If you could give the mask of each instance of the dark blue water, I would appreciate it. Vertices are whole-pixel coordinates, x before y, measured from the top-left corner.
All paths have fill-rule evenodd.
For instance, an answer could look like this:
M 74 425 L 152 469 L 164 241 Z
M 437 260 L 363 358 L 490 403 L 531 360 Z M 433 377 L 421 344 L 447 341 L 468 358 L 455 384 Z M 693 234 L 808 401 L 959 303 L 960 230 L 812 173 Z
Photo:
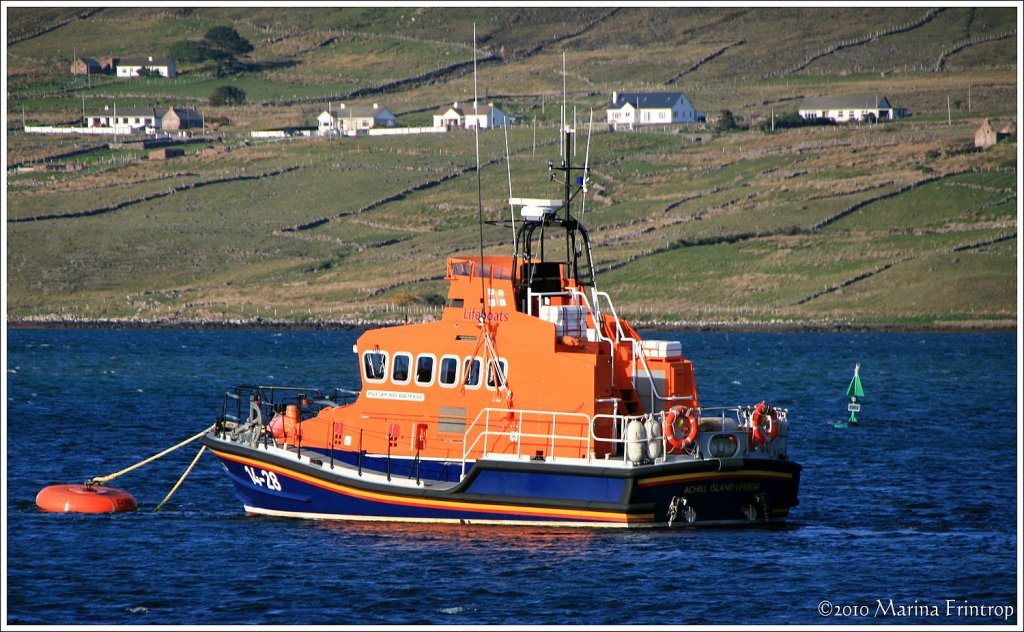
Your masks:
M 141 510 L 114 516 L 42 514 L 34 505 L 35 494 L 47 485 L 112 474 L 211 425 L 225 389 L 241 382 L 331 387 L 355 384 L 354 332 L 31 330 L 7 331 L 6 452 L 6 624 L 207 625 L 553 625 L 1002 624 L 1012 606 L 1009 623 L 1019 626 L 1017 509 L 1019 444 L 1017 340 L 1014 334 L 649 334 L 654 338 L 680 339 L 695 368 L 703 405 L 753 404 L 762 399 L 791 410 L 790 455 L 804 466 L 799 504 L 786 527 L 766 529 L 589 530 L 333 523 L 246 517 L 216 459 L 206 453 L 164 510 L 153 512 L 200 448 L 195 443 L 109 483 L 135 495 Z M 835 430 L 829 422 L 847 417 L 845 389 L 859 361 L 866 394 L 858 428 Z

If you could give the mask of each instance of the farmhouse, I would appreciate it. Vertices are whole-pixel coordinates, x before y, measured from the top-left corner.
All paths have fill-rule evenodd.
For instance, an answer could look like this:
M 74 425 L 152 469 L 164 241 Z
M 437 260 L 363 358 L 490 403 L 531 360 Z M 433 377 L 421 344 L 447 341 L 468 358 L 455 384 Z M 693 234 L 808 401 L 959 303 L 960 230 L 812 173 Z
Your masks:
M 376 127 L 394 127 L 398 119 L 385 107 L 381 107 L 377 102 L 371 106 L 351 106 L 341 103 L 335 108 L 330 106 L 318 116 L 318 133 L 322 135 L 337 134 L 354 135 Z
M 127 78 L 138 77 L 145 70 L 157 73 L 164 77 L 173 77 L 177 74 L 174 62 L 170 59 L 154 58 L 152 55 L 147 58 L 128 58 L 116 60 L 116 76 L 120 78 Z
M 854 96 L 827 97 L 804 99 L 798 109 L 799 115 L 805 119 L 825 118 L 838 122 L 860 121 L 867 120 L 892 120 L 906 115 L 905 110 L 893 108 L 887 98 L 883 96 L 873 95 L 867 96 Z
M 71 65 L 71 73 L 76 76 L 80 75 L 101 74 L 104 72 L 103 67 L 97 60 L 87 57 L 77 57 Z
M 703 122 L 706 117 L 705 113 L 695 109 L 683 92 L 629 93 L 612 92 L 610 107 L 607 110 L 607 122 L 611 129 L 630 129 L 641 126 Z
M 127 126 L 133 130 L 156 129 L 164 131 L 174 131 L 202 127 L 203 119 L 194 109 L 173 107 L 169 108 L 139 107 L 123 107 L 119 109 L 115 107 L 106 106 L 102 112 L 91 114 L 86 117 L 85 124 L 88 128 Z
M 172 107 L 164 110 L 159 124 L 159 128 L 164 131 L 175 131 L 187 129 L 199 128 L 203 126 L 203 120 L 200 114 L 192 108 L 184 108 Z
M 503 127 L 511 123 L 511 117 L 492 103 L 485 105 L 466 105 L 460 106 L 458 102 L 454 102 L 451 106 L 443 106 L 436 111 L 433 116 L 434 127 L 448 130 L 457 129 L 489 128 Z

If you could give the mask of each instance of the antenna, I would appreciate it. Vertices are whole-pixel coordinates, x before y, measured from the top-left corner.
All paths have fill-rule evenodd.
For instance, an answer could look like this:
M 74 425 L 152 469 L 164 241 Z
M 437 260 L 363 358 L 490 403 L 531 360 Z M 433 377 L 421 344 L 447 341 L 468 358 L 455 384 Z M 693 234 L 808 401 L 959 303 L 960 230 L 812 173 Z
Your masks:
M 561 126 L 562 128 L 559 133 L 563 140 L 563 151 L 562 156 L 564 162 L 568 160 L 568 154 L 569 148 L 567 144 L 567 139 L 564 132 L 567 125 L 566 114 L 567 91 L 566 90 L 566 64 L 565 53 L 564 50 L 562 55 L 563 99 L 561 109 Z
M 577 130 L 577 117 L 576 106 L 574 103 L 573 110 L 573 120 L 572 124 L 573 130 Z M 577 142 L 575 134 L 572 140 L 572 154 L 574 158 L 576 156 Z
M 509 190 L 510 212 L 512 228 L 513 253 L 517 252 L 516 230 L 515 219 L 515 209 L 511 202 L 513 194 L 509 144 L 507 131 L 508 127 L 507 123 L 503 125 L 506 153 L 506 160 L 508 175 Z
M 484 329 L 486 337 L 486 314 L 487 308 L 486 291 L 483 272 L 484 262 L 484 244 L 482 198 L 482 190 L 480 168 L 479 131 L 480 123 L 478 112 L 477 91 L 477 68 L 476 25 L 474 21 L 473 32 L 473 61 L 474 73 L 473 77 L 474 97 L 474 114 L 475 122 L 474 127 L 476 162 L 477 189 L 480 262 L 481 308 L 480 324 Z
M 586 194 L 588 190 L 587 184 L 589 179 L 589 153 L 593 119 L 593 110 L 591 107 L 590 114 L 590 118 L 588 126 L 588 131 L 587 142 L 585 152 L 585 156 L 582 187 L 583 196 L 581 202 L 581 209 L 580 218 L 582 219 L 585 214 L 585 210 Z
M 580 219 L 585 215 L 585 203 L 587 198 L 589 175 L 589 153 L 593 119 L 593 108 L 590 109 L 590 118 L 588 126 L 588 133 L 583 173 L 582 186 L 582 194 Z M 599 303 L 597 299 L 597 277 L 596 272 L 591 264 L 590 274 L 591 276 L 592 303 L 594 307 L 595 322 L 601 322 Z M 587 255 L 588 261 L 593 262 L 592 252 L 590 252 L 590 245 L 588 240 L 584 243 L 588 249 Z

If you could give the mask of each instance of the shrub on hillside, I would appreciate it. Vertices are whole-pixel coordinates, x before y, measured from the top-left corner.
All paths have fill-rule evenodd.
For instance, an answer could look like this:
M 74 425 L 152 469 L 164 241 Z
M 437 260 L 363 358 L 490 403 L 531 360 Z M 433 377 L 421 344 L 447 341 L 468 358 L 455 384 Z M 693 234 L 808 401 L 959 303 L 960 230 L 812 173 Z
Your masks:
M 718 132 L 725 132 L 739 129 L 736 118 L 735 117 L 731 110 L 726 109 L 719 112 L 714 121 L 713 131 Z
M 246 54 L 254 50 L 252 44 L 231 27 L 221 26 L 209 29 L 201 41 L 185 40 L 174 42 L 169 51 L 172 58 L 188 62 L 199 63 L 205 61 L 212 61 L 216 66 L 216 75 L 225 76 L 242 71 L 246 67 L 238 61 L 237 56 Z
M 774 121 L 774 130 L 815 126 L 832 126 L 837 124 L 832 119 L 826 118 L 803 118 L 796 112 L 789 112 L 776 115 Z M 761 131 L 766 132 L 772 131 L 772 122 L 770 119 L 760 124 Z
M 228 105 L 238 105 L 246 103 L 246 93 L 241 89 L 231 86 L 221 86 L 214 91 L 209 98 L 209 102 L 211 106 Z

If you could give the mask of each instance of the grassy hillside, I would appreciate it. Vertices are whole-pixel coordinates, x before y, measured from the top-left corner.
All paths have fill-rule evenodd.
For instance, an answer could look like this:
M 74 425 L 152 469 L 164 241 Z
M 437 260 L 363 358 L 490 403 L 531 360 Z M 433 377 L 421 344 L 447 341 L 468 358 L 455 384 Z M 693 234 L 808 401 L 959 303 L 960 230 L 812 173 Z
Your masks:
M 594 238 L 601 287 L 616 296 L 620 313 L 645 322 L 791 322 L 975 326 L 1016 320 L 1019 257 L 1016 141 L 974 151 L 972 134 L 984 117 L 998 127 L 1017 117 L 1016 11 L 1010 8 L 784 9 L 744 7 L 724 8 L 445 9 L 423 8 L 257 9 L 8 9 L 8 166 L 48 160 L 73 171 L 8 171 L 6 206 L 8 315 L 12 317 L 326 320 L 430 316 L 444 290 L 444 256 L 478 249 L 474 136 L 470 131 L 443 135 L 252 142 L 247 131 L 265 126 L 310 125 L 327 101 L 382 102 L 406 125 L 427 124 L 436 106 L 473 98 L 473 25 L 480 41 L 479 92 L 524 120 L 505 135 L 500 129 L 480 132 L 481 185 L 487 219 L 506 218 L 510 174 L 515 196 L 558 196 L 547 176 L 546 161 L 555 158 L 564 53 L 569 107 L 579 120 L 578 159 L 583 161 L 590 110 L 599 122 L 612 90 L 682 90 L 703 111 L 732 110 L 746 129 L 720 134 L 707 125 L 634 133 L 594 132 L 589 149 L 593 180 L 584 218 Z M 138 147 L 106 148 L 100 138 L 32 136 L 21 132 L 22 111 L 28 123 L 69 123 L 115 99 L 119 103 L 193 104 L 219 125 L 207 142 L 188 146 L 186 157 L 155 163 Z M 202 65 L 185 65 L 173 80 L 74 79 L 67 73 L 73 51 L 90 56 L 162 54 L 175 41 L 197 38 L 214 25 L 232 25 L 255 45 L 247 73 L 220 79 Z M 795 109 L 803 97 L 878 92 L 912 113 L 910 118 L 883 124 L 762 131 L 758 125 Z M 205 101 L 214 88 L 225 83 L 245 89 L 249 105 L 212 108 Z M 490 252 L 509 252 L 511 232 L 488 226 L 484 236 Z

